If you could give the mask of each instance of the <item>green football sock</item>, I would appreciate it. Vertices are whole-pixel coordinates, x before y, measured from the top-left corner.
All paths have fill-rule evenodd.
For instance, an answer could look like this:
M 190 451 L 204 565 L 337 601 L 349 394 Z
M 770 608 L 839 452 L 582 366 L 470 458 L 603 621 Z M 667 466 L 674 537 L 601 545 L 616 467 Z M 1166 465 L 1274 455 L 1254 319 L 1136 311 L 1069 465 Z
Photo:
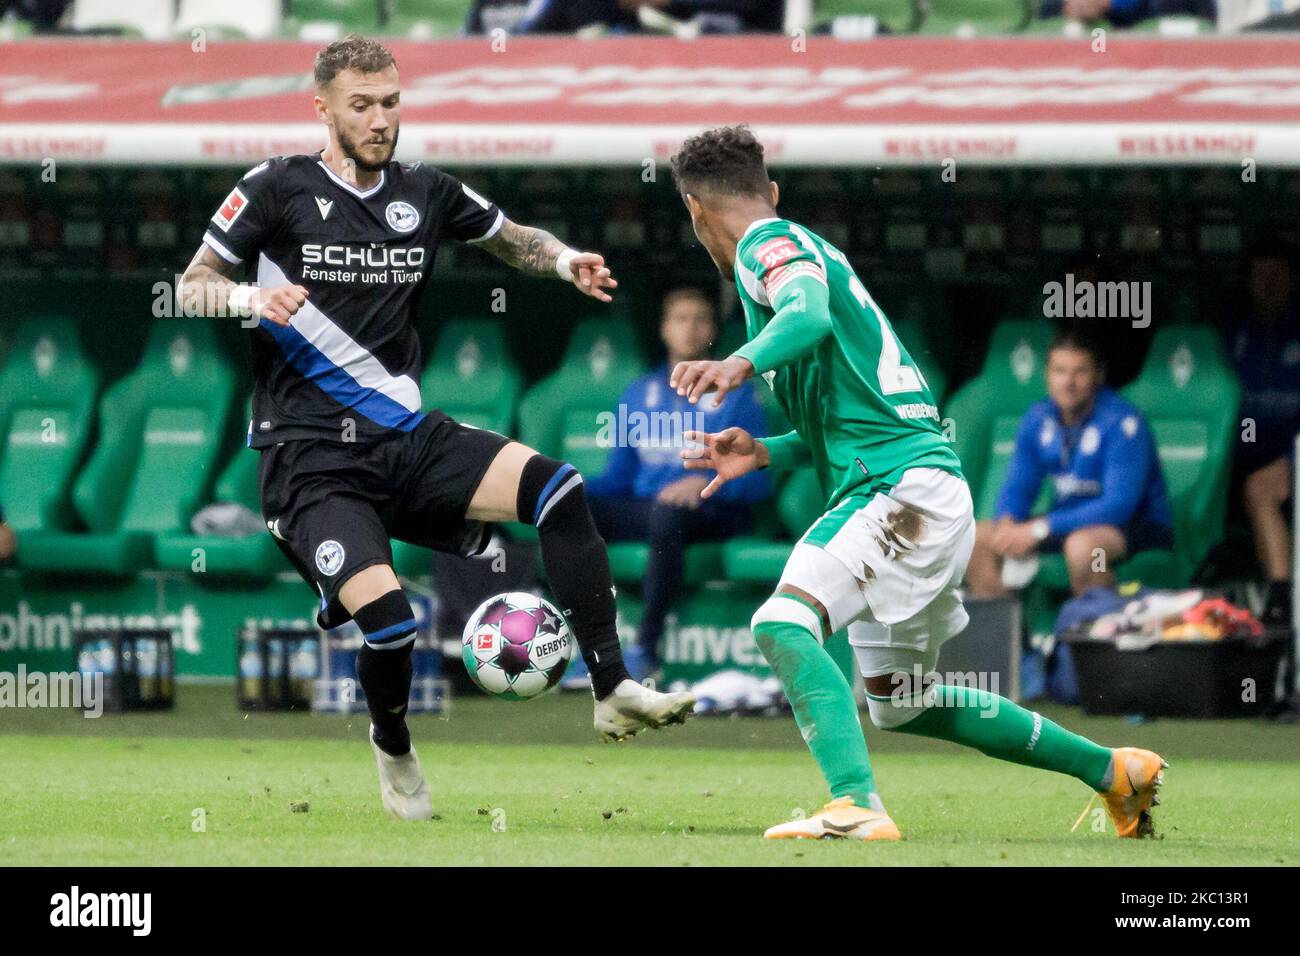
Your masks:
M 850 796 L 857 806 L 880 808 L 857 707 L 852 691 L 839 668 L 811 632 L 799 624 L 766 620 L 753 628 L 756 643 L 779 679 L 792 706 L 795 719 L 805 741 L 829 785 L 832 798 Z
M 1074 776 L 1096 790 L 1104 789 L 1111 762 L 1111 751 L 1007 699 L 976 688 L 943 685 L 938 687 L 935 703 L 913 719 L 897 727 L 898 731 L 962 744 L 999 759 Z

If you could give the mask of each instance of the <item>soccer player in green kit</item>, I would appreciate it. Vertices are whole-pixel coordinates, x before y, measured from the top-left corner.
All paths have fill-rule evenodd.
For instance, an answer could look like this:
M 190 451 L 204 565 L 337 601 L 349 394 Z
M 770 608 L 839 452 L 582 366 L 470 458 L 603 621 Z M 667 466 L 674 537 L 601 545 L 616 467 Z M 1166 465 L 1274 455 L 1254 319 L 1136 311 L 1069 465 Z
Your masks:
M 925 379 L 841 251 L 812 232 L 777 215 L 778 189 L 765 170 L 762 146 L 746 127 L 725 127 L 689 138 L 671 160 L 674 176 L 698 237 L 724 276 L 734 277 L 745 314 L 748 342 L 727 359 L 679 363 L 669 383 L 693 403 L 712 390 L 721 397 L 755 374 L 765 377 L 795 431 L 759 441 L 740 429 L 686 435 L 699 446 L 682 451 L 685 467 L 717 472 L 701 496 L 708 497 L 725 482 L 759 468 L 814 467 L 828 498 L 825 512 L 795 545 L 774 593 L 751 618 L 755 640 L 785 690 L 801 733 L 830 787 L 831 800 L 819 814 L 768 828 L 767 838 L 900 839 L 877 792 L 853 692 L 822 642 L 844 627 L 866 687 L 870 717 L 879 728 L 956 742 L 1003 760 L 1070 774 L 1102 796 L 1121 838 L 1152 834 L 1151 814 L 1165 762 L 1149 750 L 1105 748 L 1003 698 L 976 688 L 939 685 L 934 679 L 940 646 L 969 622 L 958 592 L 975 540 L 971 495 Z

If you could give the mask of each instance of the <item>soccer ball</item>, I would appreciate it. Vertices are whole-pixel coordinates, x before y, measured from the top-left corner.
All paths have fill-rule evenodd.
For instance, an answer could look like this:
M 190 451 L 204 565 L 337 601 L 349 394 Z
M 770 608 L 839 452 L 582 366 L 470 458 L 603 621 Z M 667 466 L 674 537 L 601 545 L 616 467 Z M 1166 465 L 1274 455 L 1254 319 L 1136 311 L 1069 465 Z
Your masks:
M 573 640 L 567 621 L 554 606 L 539 596 L 524 592 L 509 592 L 489 598 L 478 607 L 467 622 L 462 637 L 462 659 L 471 678 L 484 692 L 509 700 L 526 700 L 537 696 L 559 683 L 573 652 Z

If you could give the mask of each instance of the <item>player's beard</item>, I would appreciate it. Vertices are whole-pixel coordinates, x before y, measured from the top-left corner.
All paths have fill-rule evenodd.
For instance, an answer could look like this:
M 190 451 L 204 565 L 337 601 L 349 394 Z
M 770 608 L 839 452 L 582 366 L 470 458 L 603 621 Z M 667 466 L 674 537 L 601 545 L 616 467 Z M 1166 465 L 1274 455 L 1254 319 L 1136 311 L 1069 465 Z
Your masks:
M 352 139 L 341 129 L 337 130 L 340 147 L 345 156 L 353 161 L 357 168 L 369 172 L 377 172 L 382 170 L 393 157 L 397 143 L 400 127 L 394 124 L 391 140 L 387 141 L 388 148 L 381 160 L 375 161 L 364 160 L 360 153 L 356 140 Z

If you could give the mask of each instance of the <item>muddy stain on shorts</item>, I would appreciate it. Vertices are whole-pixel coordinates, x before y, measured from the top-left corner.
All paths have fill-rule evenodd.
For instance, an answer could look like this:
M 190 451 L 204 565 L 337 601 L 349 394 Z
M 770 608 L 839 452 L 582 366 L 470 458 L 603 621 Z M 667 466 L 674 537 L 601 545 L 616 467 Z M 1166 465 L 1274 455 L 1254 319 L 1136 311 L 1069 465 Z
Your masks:
M 877 539 L 885 556 L 895 559 L 913 550 L 926 531 L 926 519 L 921 513 L 905 505 L 900 506 L 888 515 Z

